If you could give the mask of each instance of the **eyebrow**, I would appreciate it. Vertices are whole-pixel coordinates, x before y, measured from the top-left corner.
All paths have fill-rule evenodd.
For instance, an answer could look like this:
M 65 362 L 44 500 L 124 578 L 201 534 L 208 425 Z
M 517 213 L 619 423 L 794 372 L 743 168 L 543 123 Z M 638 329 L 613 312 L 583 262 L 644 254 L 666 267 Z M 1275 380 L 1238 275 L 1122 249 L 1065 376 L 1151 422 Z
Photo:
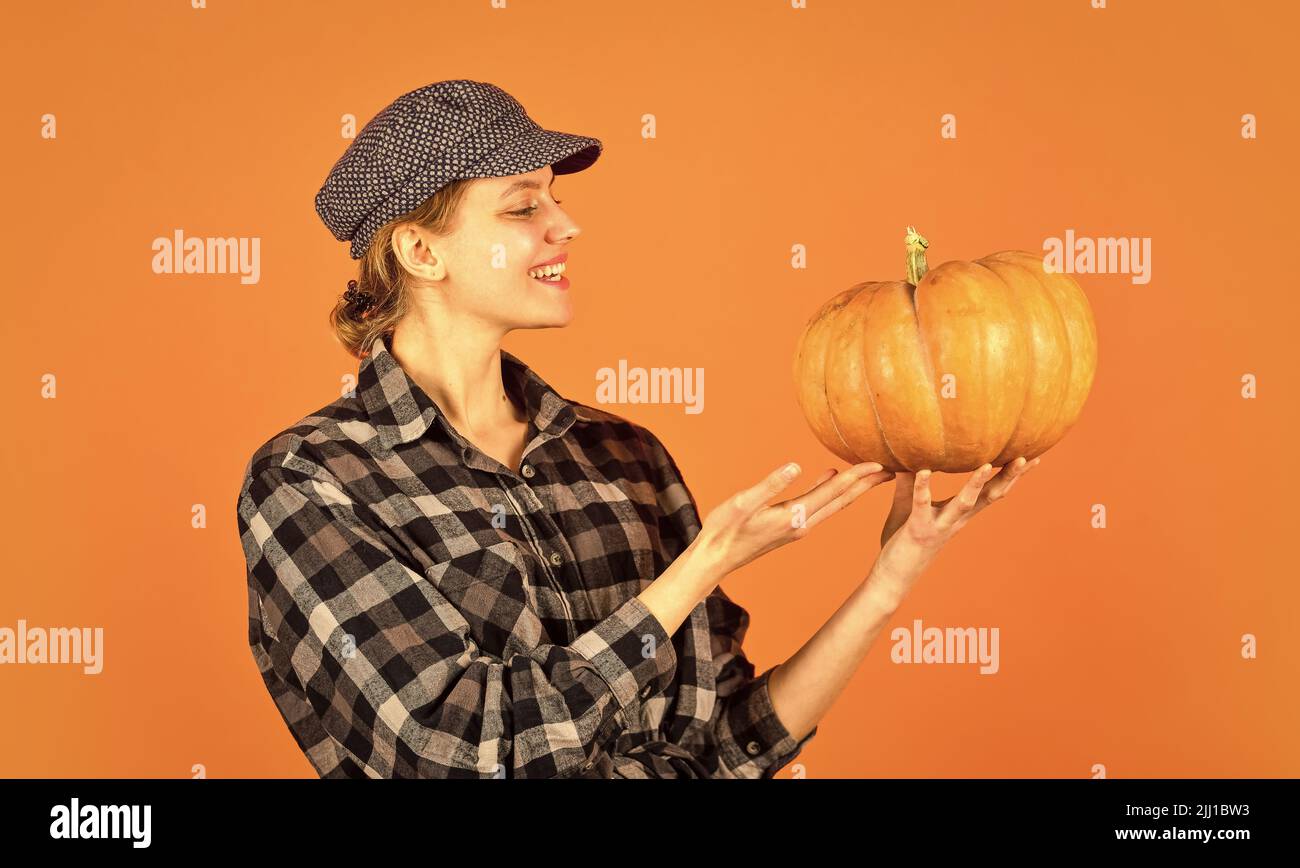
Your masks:
M 529 179 L 516 181 L 502 192 L 499 198 L 504 199 L 521 189 L 540 189 L 541 185 L 536 181 Z M 549 186 L 553 186 L 557 176 L 553 174 L 551 181 Z

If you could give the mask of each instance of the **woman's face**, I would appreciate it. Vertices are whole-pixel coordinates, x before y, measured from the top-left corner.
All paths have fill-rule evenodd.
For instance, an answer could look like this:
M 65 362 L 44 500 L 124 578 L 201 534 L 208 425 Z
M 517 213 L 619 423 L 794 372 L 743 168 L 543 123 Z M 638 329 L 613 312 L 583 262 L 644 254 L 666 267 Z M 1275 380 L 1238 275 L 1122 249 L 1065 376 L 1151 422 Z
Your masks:
M 503 332 L 515 328 L 541 328 L 567 325 L 572 316 L 568 273 L 555 282 L 536 279 L 528 275 L 534 267 L 559 257 L 567 259 L 567 244 L 582 231 L 553 197 L 551 185 L 555 177 L 550 165 L 537 170 L 511 176 L 477 179 L 464 193 L 453 233 L 443 237 L 420 235 L 429 248 L 420 252 L 422 263 L 446 302 L 458 312 L 501 326 Z

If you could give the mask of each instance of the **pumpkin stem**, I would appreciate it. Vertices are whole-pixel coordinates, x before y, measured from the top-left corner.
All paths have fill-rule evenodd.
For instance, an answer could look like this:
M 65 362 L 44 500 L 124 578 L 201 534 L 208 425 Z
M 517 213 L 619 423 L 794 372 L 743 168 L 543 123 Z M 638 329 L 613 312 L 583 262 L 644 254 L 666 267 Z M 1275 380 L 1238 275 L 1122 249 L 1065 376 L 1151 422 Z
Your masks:
M 916 231 L 914 227 L 908 226 L 905 241 L 907 248 L 907 282 L 914 286 L 918 285 L 928 269 L 925 252 L 929 242 Z

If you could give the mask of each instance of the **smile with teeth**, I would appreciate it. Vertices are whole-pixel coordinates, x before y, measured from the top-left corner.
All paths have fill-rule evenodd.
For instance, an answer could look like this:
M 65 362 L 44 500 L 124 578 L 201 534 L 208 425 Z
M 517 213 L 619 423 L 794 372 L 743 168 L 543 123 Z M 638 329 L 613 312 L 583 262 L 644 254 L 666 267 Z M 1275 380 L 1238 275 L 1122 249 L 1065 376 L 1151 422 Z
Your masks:
M 556 264 L 533 269 L 528 272 L 528 275 L 534 279 L 545 280 L 549 282 L 557 282 L 565 269 L 565 263 L 561 262 Z

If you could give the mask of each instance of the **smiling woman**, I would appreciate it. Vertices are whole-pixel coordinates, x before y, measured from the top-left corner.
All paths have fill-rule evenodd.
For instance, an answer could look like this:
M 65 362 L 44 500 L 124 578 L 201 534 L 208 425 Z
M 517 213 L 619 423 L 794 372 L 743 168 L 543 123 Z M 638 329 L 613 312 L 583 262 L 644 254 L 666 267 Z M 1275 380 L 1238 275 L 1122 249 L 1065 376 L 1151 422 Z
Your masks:
M 567 296 L 553 291 L 568 288 L 568 278 L 561 273 L 566 254 L 555 249 L 580 233 L 549 192 L 558 175 L 581 171 L 595 163 L 603 148 L 599 139 L 544 129 L 530 118 L 515 98 L 493 84 L 462 79 L 433 83 L 402 95 L 365 125 L 332 169 L 316 196 L 316 212 L 337 239 L 349 241 L 351 258 L 362 260 L 354 286 L 336 302 L 329 321 L 346 350 L 361 359 L 377 335 L 393 335 L 397 322 L 422 318 L 413 301 L 417 288 L 437 290 L 423 295 L 425 313 L 448 303 L 478 318 L 496 312 L 512 312 L 523 317 L 514 327 L 536 328 L 567 324 L 569 313 Z M 529 270 L 551 265 L 539 278 L 549 292 L 538 298 Z

